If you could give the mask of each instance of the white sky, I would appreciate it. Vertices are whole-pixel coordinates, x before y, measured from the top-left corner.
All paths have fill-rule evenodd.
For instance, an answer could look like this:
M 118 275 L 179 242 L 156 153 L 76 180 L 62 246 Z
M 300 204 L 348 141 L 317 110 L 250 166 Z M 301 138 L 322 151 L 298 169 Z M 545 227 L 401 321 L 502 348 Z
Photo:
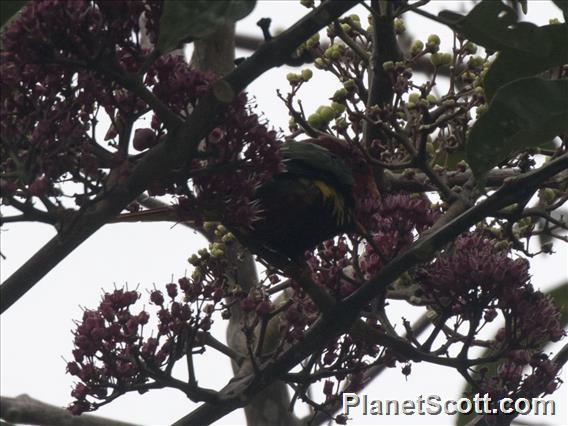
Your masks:
M 71 359 L 73 319 L 80 319 L 82 312 L 80 306 L 93 308 L 98 305 L 102 288 L 111 291 L 115 282 L 118 287 L 128 282 L 130 287 L 138 286 L 143 290 L 162 286 L 174 277 L 182 276 L 189 267 L 185 259 L 205 243 L 203 239 L 185 227 L 168 224 L 117 224 L 104 227 L 76 250 L 1 317 L 1 348 L 0 383 L 2 396 L 14 396 L 25 393 L 48 403 L 64 406 L 71 401 L 70 394 L 73 378 L 65 373 L 65 358 Z M 450 369 L 422 363 L 413 365 L 413 372 L 406 380 L 397 368 L 389 370 L 364 392 L 372 399 L 415 399 L 422 395 L 436 395 L 450 399 L 458 398 L 463 388 L 463 379 Z M 129 394 L 100 409 L 96 414 L 130 422 L 148 425 L 170 424 L 197 407 L 177 390 L 156 390 L 143 395 Z M 1 263 L 2 282 L 37 250 L 55 234 L 46 224 L 10 224 L 1 231 L 1 250 L 8 258 Z M 286 127 L 288 120 L 286 109 L 275 95 L 277 87 L 285 93 L 289 87 L 285 78 L 286 72 L 297 71 L 283 67 L 266 73 L 249 87 L 249 92 L 255 96 L 261 110 L 275 127 Z M 266 1 L 260 1 L 252 14 L 239 23 L 238 31 L 260 35 L 255 23 L 260 17 L 272 17 L 274 28 L 289 26 L 307 11 L 295 1 Z M 544 290 L 552 288 L 568 276 L 567 266 L 568 252 L 566 245 L 556 243 L 557 254 L 533 262 L 533 283 Z M 228 360 L 211 350 L 203 357 L 197 357 L 197 369 L 200 385 L 220 389 L 232 375 Z M 301 94 L 306 111 L 311 111 L 327 100 L 340 85 L 324 73 L 317 72 Z M 455 419 L 439 416 L 423 416 L 380 418 L 355 416 L 352 425 L 389 424 L 450 425 Z M 442 40 L 442 48 L 449 47 L 450 31 L 420 17 L 408 14 L 406 28 L 423 40 L 432 32 L 437 32 Z M 549 1 L 530 1 L 528 18 L 542 26 L 552 17 L 562 18 L 558 10 Z M 554 397 L 563 405 L 561 416 L 533 420 L 533 424 L 568 425 L 566 413 L 567 390 L 565 385 Z M 428 5 L 432 13 L 443 7 L 457 10 L 461 7 L 469 7 L 469 2 L 439 1 Z M 244 424 L 244 415 L 238 409 L 215 424 L 236 425 Z M 411 312 L 400 310 L 392 319 L 416 316 Z M 216 323 L 213 330 L 223 337 L 222 324 Z M 367 13 L 358 9 L 363 21 Z M 568 377 L 565 370 L 562 379 L 568 383 Z M 237 56 L 249 54 L 237 51 Z

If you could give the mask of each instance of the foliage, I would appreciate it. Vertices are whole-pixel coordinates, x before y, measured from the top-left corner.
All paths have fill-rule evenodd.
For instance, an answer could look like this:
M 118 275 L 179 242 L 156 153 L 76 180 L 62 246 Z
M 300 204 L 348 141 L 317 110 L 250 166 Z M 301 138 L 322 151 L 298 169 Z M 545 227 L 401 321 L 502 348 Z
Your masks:
M 466 16 L 444 11 L 437 17 L 457 32 L 452 52 L 440 52 L 440 38 L 434 33 L 426 41 L 415 40 L 403 55 L 398 49 L 405 30 L 401 16 L 417 7 L 392 3 L 383 10 L 372 9 L 366 24 L 358 15 L 341 15 L 349 4 L 302 2 L 314 11 L 300 25 L 292 27 L 227 76 L 191 69 L 181 57 L 162 54 L 247 15 L 255 2 L 61 1 L 30 2 L 2 33 L 2 132 L 0 189 L 3 203 L 20 213 L 2 218 L 2 222 L 39 221 L 54 225 L 62 235 L 91 235 L 76 225 L 103 210 L 101 222 L 131 217 L 127 212 L 149 213 L 135 198 L 141 191 L 155 197 L 168 196 L 177 220 L 188 220 L 212 241 L 209 247 L 189 257 L 192 273 L 149 293 L 150 310 L 135 307 L 141 293 L 125 288 L 105 293 L 98 307 L 85 311 L 74 332 L 73 358 L 66 370 L 79 380 L 72 392 L 72 413 L 92 411 L 128 392 L 173 387 L 205 405 L 190 421 L 214 420 L 251 399 L 272 382 L 283 380 L 296 391 L 292 405 L 301 398 L 315 414 L 343 423 L 348 419 L 336 413 L 342 392 L 362 389 L 381 368 L 399 367 L 408 376 L 413 362 L 426 361 L 456 369 L 472 387 L 472 392 L 515 398 L 552 394 L 559 386 L 558 372 L 563 363 L 542 352 L 546 342 L 557 342 L 566 334 L 554 301 L 531 285 L 528 257 L 553 251 L 547 242 L 535 253 L 528 249 L 532 236 L 542 234 L 565 241 L 566 225 L 554 215 L 568 197 L 565 171 L 567 160 L 566 51 L 559 43 L 567 24 L 543 26 L 518 22 L 513 10 L 499 2 L 483 1 Z M 312 169 L 333 165 L 353 181 L 355 228 L 317 245 L 299 258 L 269 250 L 253 231 L 266 214 L 257 191 L 286 170 L 285 155 L 299 155 Z M 286 135 L 273 131 L 240 89 L 266 68 L 270 56 L 273 66 L 288 62 L 290 57 L 311 58 L 316 71 L 335 75 L 338 86 L 326 94 L 330 100 L 313 111 L 305 111 L 299 98 L 301 90 L 312 81 L 315 72 L 308 68 L 288 74 L 289 94 L 277 93 L 291 114 Z M 249 374 L 236 393 L 200 388 L 193 359 L 214 347 Z M 424 338 L 404 319 L 405 336 L 400 335 L 384 309 L 393 298 L 428 312 L 432 327 Z M 239 345 L 226 345 L 211 335 L 211 323 L 224 320 L 237 322 Z M 257 254 L 265 269 L 259 282 L 238 281 L 249 250 Z M 322 158 L 313 150 L 280 149 L 283 141 L 313 140 L 327 150 Z M 182 358 L 187 366 L 189 379 L 184 382 L 171 373 Z M 372 178 L 382 192 L 378 198 L 357 180 Z M 486 337 L 481 330 L 493 321 L 503 324 L 496 336 Z M 472 367 L 502 360 L 494 375 Z M 444 94 L 437 91 L 443 74 L 450 82 Z M 545 166 L 534 167 L 541 153 L 548 156 Z M 472 356 L 475 348 L 488 349 L 483 358 Z M 425 84 L 416 76 L 419 69 L 428 72 Z M 540 194 L 535 206 L 527 205 L 536 191 Z M 554 138 L 553 150 L 538 148 Z M 326 39 L 317 30 L 327 24 Z M 300 373 L 289 371 L 301 362 Z M 144 35 L 156 49 L 148 49 Z M 504 71 L 518 65 L 509 76 Z
M 180 43 L 202 38 L 212 33 L 220 26 L 227 22 L 234 22 L 247 16 L 253 9 L 255 5 L 255 0 L 234 0 L 210 2 L 206 1 L 189 3 L 182 1 L 166 0 L 160 24 L 165 31 L 161 31 L 157 44 L 158 51 L 165 53 L 176 48 Z

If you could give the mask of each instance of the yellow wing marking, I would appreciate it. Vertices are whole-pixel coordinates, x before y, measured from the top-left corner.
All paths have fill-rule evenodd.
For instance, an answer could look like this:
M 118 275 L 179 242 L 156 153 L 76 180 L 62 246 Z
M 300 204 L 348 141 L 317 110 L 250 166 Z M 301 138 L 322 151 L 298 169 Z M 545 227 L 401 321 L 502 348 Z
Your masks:
M 346 219 L 346 215 L 345 202 L 344 197 L 333 188 L 323 181 L 319 180 L 315 180 L 311 182 L 319 189 L 322 194 L 324 201 L 328 201 L 332 203 L 333 209 L 333 215 L 336 217 L 338 225 L 343 225 Z

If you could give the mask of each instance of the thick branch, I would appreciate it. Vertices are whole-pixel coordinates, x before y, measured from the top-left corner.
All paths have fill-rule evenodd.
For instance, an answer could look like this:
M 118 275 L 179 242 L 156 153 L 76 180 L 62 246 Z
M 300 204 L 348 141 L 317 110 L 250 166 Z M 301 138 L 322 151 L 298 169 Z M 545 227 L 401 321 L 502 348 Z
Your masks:
M 71 414 L 67 409 L 51 405 L 32 398 L 24 394 L 17 397 L 0 397 L 0 406 L 1 418 L 6 421 L 20 424 L 37 425 L 85 426 L 135 426 L 134 424 L 114 420 L 97 416 L 89 415 L 76 416 Z

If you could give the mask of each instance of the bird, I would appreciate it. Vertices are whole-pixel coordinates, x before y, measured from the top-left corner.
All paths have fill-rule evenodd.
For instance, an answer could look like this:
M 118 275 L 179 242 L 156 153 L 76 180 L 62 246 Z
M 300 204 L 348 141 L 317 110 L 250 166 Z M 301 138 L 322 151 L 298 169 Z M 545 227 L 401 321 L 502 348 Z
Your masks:
M 360 201 L 367 199 L 379 199 L 380 195 L 376 185 L 372 169 L 363 152 L 360 148 L 339 139 L 324 136 L 300 141 L 292 140 L 281 143 L 280 150 L 284 165 L 283 169 L 261 185 L 255 192 L 255 201 L 260 207 L 259 217 L 248 226 L 223 223 L 240 240 L 254 241 L 256 245 L 286 256 L 291 259 L 298 259 L 308 250 L 314 249 L 317 245 L 340 234 L 360 231 L 361 225 L 358 218 L 365 203 Z M 116 221 L 160 220 L 160 216 L 165 220 L 183 220 L 183 215 L 170 209 L 157 208 L 121 216 L 122 220 Z
M 342 233 L 358 231 L 358 209 L 360 199 L 366 197 L 379 198 L 379 194 L 370 165 L 361 151 L 337 140 L 325 138 L 286 142 L 281 147 L 285 170 L 275 176 L 259 188 L 256 193 L 260 205 L 263 210 L 261 219 L 252 225 L 252 235 L 268 247 L 291 258 L 296 258 L 306 251 L 314 248 L 320 243 Z

